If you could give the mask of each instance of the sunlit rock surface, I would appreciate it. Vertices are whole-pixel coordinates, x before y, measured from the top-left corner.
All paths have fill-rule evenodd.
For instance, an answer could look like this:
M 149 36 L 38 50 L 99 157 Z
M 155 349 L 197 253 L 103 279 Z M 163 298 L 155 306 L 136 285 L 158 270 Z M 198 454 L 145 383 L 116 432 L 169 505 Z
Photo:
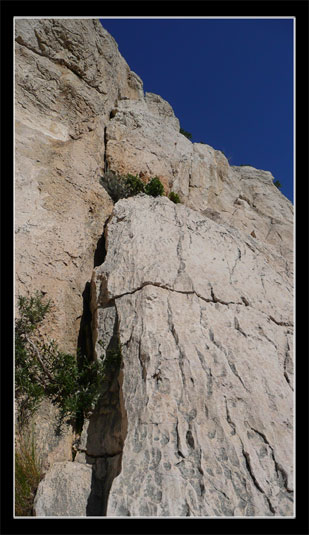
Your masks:
M 41 482 L 36 500 L 37 516 L 292 516 L 293 508 L 293 206 L 274 185 L 272 173 L 249 166 L 231 166 L 223 153 L 204 143 L 193 143 L 180 133 L 180 124 L 168 102 L 158 95 L 143 92 L 142 82 L 121 56 L 116 43 L 98 21 L 87 19 L 16 19 L 15 24 L 15 288 L 17 296 L 40 291 L 54 302 L 53 310 L 39 332 L 46 340 L 55 339 L 63 351 L 75 352 L 80 345 L 90 358 L 105 359 L 107 349 L 121 345 L 122 369 L 103 384 L 101 400 L 77 437 L 67 425 L 62 436 L 55 435 L 56 411 L 45 401 L 35 419 L 35 434 L 48 471 Z M 142 195 L 114 203 L 99 181 L 107 171 L 119 176 L 128 173 L 140 176 L 145 183 L 153 176 L 159 176 L 167 195 L 171 190 L 179 194 L 182 204 L 175 205 L 165 197 L 153 198 Z
M 107 516 L 250 516 L 291 515 L 293 511 L 293 441 L 292 290 L 291 282 L 281 267 L 282 259 L 267 246 L 253 239 L 245 239 L 241 232 L 216 223 L 197 212 L 163 198 L 141 196 L 117 202 L 107 229 L 107 255 L 104 263 L 95 269 L 92 285 L 97 297 L 97 310 L 93 304 L 93 318 L 100 317 L 114 305 L 119 319 L 119 332 L 123 357 L 123 379 L 122 392 L 127 421 L 127 432 L 124 442 L 121 472 L 112 483 L 107 510 Z

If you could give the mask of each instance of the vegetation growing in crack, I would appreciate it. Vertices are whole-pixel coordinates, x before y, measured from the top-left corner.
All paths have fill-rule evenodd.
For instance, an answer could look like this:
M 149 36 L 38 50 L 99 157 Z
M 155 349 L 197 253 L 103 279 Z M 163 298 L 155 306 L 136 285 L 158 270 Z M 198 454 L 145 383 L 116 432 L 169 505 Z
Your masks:
M 164 195 L 164 189 L 163 185 L 159 179 L 158 177 L 154 177 L 147 183 L 144 189 L 145 193 L 154 197 L 160 196 Z
M 37 408 L 44 397 L 49 398 L 59 409 L 59 426 L 65 419 L 75 425 L 91 414 L 100 395 L 105 372 L 104 365 L 98 361 L 91 361 L 79 352 L 75 355 L 60 351 L 54 340 L 43 342 L 38 333 L 38 328 L 51 308 L 51 301 L 45 301 L 38 291 L 33 297 L 18 297 L 19 316 L 15 323 L 15 393 L 18 410 L 18 424 L 22 427 Z
M 181 202 L 178 194 L 172 191 L 171 191 L 169 195 L 169 199 L 176 204 Z
M 30 433 L 21 432 L 16 439 L 15 458 L 15 516 L 33 516 L 33 502 L 39 483 L 43 476 L 42 462 L 37 452 L 33 431 Z
M 145 192 L 145 188 L 144 184 L 141 179 L 137 176 L 131 174 L 127 174 L 125 179 L 125 183 L 127 187 L 129 195 L 127 196 L 132 196 L 136 195 L 140 193 L 144 193 Z
M 123 176 L 108 170 L 100 180 L 101 185 L 104 187 L 114 202 L 116 202 L 121 199 L 134 196 L 140 193 L 144 193 L 153 197 L 164 196 L 164 186 L 158 177 L 151 178 L 147 184 L 143 183 L 139 176 L 130 174 Z M 179 203 L 181 202 L 178 194 L 172 191 L 168 194 L 168 198 L 175 203 Z
M 50 311 L 52 307 L 51 301 L 44 298 L 40 292 L 36 292 L 32 297 L 18 297 L 18 305 L 19 313 L 15 323 L 15 391 L 17 414 L 17 419 L 15 455 L 15 515 L 20 516 L 33 516 L 33 501 L 40 481 L 44 475 L 41 460 L 37 453 L 33 432 L 29 434 L 28 427 L 29 418 L 36 410 L 44 397 L 49 399 L 59 408 L 59 417 L 58 428 L 65 421 L 73 425 L 78 434 L 81 430 L 84 418 L 90 416 L 104 390 L 109 387 L 111 381 L 119 370 L 121 362 L 121 348 L 118 336 L 114 336 L 112 344 L 99 361 L 90 361 L 79 352 L 75 355 L 60 351 L 54 340 L 43 342 L 38 331 L 39 327 Z
M 191 133 L 187 131 L 182 128 L 180 128 L 180 133 L 186 137 L 188 137 L 186 138 L 190 140 L 192 139 L 192 135 Z
M 159 178 L 155 177 L 151 178 L 147 184 L 144 184 L 142 180 L 136 175 L 128 174 L 124 176 L 116 174 L 108 170 L 100 180 L 101 184 L 106 190 L 114 202 L 116 202 L 120 199 L 134 196 L 140 193 L 144 193 L 155 197 L 164 195 L 164 187 Z
M 280 190 L 282 186 L 279 180 L 276 180 L 272 183 Z
M 106 171 L 100 179 L 101 184 L 115 203 L 120 199 L 129 197 L 129 193 L 128 189 L 126 185 L 126 181 L 125 177 L 112 172 L 113 171 Z

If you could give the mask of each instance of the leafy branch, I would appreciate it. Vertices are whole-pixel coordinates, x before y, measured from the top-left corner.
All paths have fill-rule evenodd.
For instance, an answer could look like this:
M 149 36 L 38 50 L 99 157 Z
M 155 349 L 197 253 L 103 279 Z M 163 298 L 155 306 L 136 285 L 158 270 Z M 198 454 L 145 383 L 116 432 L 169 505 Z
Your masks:
M 19 297 L 18 301 L 19 311 L 19 316 L 15 323 L 15 394 L 19 410 L 18 419 L 21 426 L 37 408 L 43 398 L 47 396 L 60 410 L 60 423 L 67 418 L 72 422 L 76 422 L 91 414 L 100 396 L 103 383 L 106 379 L 106 363 L 99 361 L 90 361 L 79 352 L 75 355 L 60 351 L 54 340 L 44 344 L 39 338 L 37 330 L 52 306 L 50 301 L 44 303 L 42 295 L 38 292 L 32 297 Z

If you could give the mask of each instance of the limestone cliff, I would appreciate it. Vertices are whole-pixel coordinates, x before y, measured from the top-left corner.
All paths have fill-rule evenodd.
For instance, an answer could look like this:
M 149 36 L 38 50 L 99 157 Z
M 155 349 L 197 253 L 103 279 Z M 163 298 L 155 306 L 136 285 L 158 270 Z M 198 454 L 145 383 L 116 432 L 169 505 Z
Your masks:
M 87 323 L 87 304 L 89 300 L 89 284 L 93 267 L 100 261 L 101 250 L 98 245 L 107 217 L 111 214 L 113 203 L 98 181 L 104 172 L 106 144 L 105 132 L 111 111 L 117 101 L 123 98 L 137 99 L 143 97 L 142 82 L 130 69 L 119 53 L 117 45 L 97 20 L 55 20 L 17 19 L 15 23 L 15 290 L 16 296 L 31 294 L 36 290 L 44 292 L 53 302 L 53 309 L 42 330 L 47 339 L 54 338 L 64 351 L 75 352 L 78 343 L 91 352 Z M 68 428 L 66 438 L 52 437 L 50 419 L 54 421 L 55 409 L 45 402 L 41 408 L 35 430 L 46 464 L 72 458 L 72 433 Z
M 53 316 L 43 328 L 43 336 L 55 338 L 66 351 L 74 351 L 79 344 L 87 348 L 89 358 L 104 359 L 106 348 L 121 344 L 121 368 L 105 389 L 91 417 L 85 422 L 73 463 L 71 449 L 73 437 L 68 427 L 64 439 L 49 438 L 45 450 L 50 468 L 39 487 L 35 503 L 36 516 L 293 516 L 293 207 L 274 185 L 271 173 L 249 167 L 232 167 L 223 153 L 205 144 L 192 143 L 179 132 L 179 122 L 169 104 L 157 95 L 143 92 L 141 79 L 129 69 L 112 37 L 95 20 L 16 20 L 16 162 L 15 211 L 16 295 L 39 289 L 47 293 L 54 302 Z M 139 175 L 144 182 L 156 175 L 164 183 L 165 192 L 176 191 L 182 203 L 175 205 L 166 197 L 154 198 L 143 194 L 114 203 L 99 181 L 106 173 Z M 41 439 L 52 436 L 45 407 L 46 434 Z

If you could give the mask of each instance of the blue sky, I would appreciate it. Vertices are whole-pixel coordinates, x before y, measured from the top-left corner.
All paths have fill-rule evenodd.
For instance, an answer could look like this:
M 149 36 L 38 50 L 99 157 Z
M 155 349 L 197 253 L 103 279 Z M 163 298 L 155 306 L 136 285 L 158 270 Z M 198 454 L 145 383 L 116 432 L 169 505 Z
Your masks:
M 282 185 L 281 192 L 293 202 L 293 19 L 141 19 L 100 19 L 103 25 L 115 39 L 123 56 L 132 70 L 142 78 L 145 91 L 157 93 L 170 103 L 183 129 L 191 133 L 193 143 L 202 141 L 215 148 L 223 151 L 233 165 L 249 164 L 256 168 L 270 171 Z

